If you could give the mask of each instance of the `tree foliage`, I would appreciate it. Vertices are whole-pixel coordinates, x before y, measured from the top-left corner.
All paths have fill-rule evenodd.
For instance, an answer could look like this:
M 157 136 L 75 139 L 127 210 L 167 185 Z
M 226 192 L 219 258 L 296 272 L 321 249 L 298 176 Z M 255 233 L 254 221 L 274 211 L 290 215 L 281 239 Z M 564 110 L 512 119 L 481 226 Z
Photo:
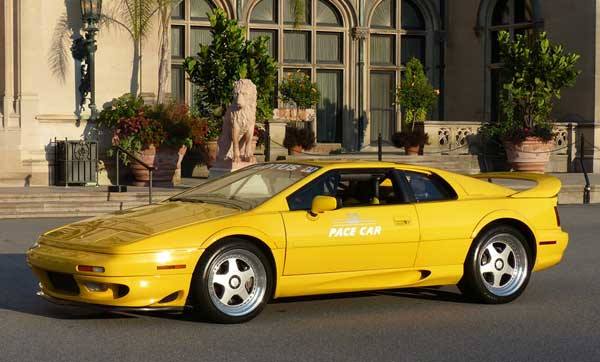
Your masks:
M 197 55 L 193 57 L 187 57 L 184 62 L 184 68 L 191 82 L 195 85 L 194 106 L 201 116 L 210 118 L 220 124 L 228 105 L 232 102 L 234 82 L 240 79 L 246 78 L 252 80 L 258 90 L 257 111 L 257 121 L 263 121 L 272 117 L 273 105 L 273 94 L 275 86 L 277 66 L 269 51 L 267 43 L 268 37 L 261 37 L 251 40 L 246 40 L 244 29 L 239 26 L 235 20 L 228 19 L 222 9 L 216 9 L 209 17 L 211 26 L 212 42 L 208 45 L 200 45 L 200 49 Z
M 296 107 L 306 109 L 314 107 L 319 102 L 320 94 L 317 84 L 312 82 L 309 76 L 300 70 L 299 70 L 288 75 L 279 85 L 279 91 L 282 101 L 288 104 L 292 104 Z
M 436 101 L 440 91 L 434 89 L 430 83 L 424 71 L 423 64 L 417 59 L 412 57 L 407 64 L 403 76 L 401 85 L 396 91 L 396 97 L 397 103 L 401 105 L 403 113 L 403 122 L 402 127 L 404 130 L 409 129 L 414 130 L 415 122 L 424 121 L 429 111 Z
M 580 55 L 573 53 L 566 53 L 561 45 L 551 43 L 545 32 L 522 35 L 516 35 L 513 40 L 508 32 L 504 31 L 499 33 L 500 52 L 502 64 L 502 78 L 504 82 L 500 100 L 502 114 L 499 124 L 490 128 L 500 137 L 517 143 L 529 136 L 539 137 L 545 140 L 552 140 L 552 122 L 550 117 L 556 99 L 561 99 L 561 89 L 574 86 L 577 76 L 581 73 L 575 68 Z

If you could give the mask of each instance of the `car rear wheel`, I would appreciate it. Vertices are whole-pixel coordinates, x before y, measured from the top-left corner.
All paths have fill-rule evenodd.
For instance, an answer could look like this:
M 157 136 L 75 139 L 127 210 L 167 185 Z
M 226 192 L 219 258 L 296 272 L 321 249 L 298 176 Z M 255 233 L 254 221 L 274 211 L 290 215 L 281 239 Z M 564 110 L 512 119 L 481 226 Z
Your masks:
M 465 295 L 480 302 L 492 304 L 497 304 L 510 302 L 522 294 L 529 281 L 532 267 L 531 252 L 524 236 L 516 229 L 509 227 L 496 227 L 487 231 L 477 238 L 471 249 L 467 258 L 463 277 L 458 286 Z
M 273 279 L 269 261 L 262 251 L 254 245 L 245 241 L 237 239 L 233 239 L 210 253 L 207 258 L 203 258 L 194 273 L 192 293 L 195 299 L 198 312 L 210 320 L 219 323 L 239 323 L 247 321 L 258 315 L 272 294 Z

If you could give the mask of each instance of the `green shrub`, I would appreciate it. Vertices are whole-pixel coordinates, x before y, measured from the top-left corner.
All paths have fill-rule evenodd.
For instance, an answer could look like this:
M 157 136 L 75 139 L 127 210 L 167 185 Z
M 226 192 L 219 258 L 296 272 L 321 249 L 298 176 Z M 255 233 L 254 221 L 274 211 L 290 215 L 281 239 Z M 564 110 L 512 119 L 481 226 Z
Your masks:
M 436 101 L 439 94 L 439 90 L 435 90 L 430 83 L 424 71 L 423 64 L 417 59 L 412 57 L 407 64 L 402 79 L 401 86 L 396 89 L 396 101 L 402 108 L 403 114 L 402 129 L 406 131 L 409 129 L 413 131 L 415 123 L 424 121 L 429 111 Z
M 288 75 L 279 85 L 279 91 L 281 99 L 284 103 L 289 104 L 298 108 L 305 109 L 312 108 L 319 103 L 320 93 L 317 84 L 311 82 L 310 76 L 299 70 Z

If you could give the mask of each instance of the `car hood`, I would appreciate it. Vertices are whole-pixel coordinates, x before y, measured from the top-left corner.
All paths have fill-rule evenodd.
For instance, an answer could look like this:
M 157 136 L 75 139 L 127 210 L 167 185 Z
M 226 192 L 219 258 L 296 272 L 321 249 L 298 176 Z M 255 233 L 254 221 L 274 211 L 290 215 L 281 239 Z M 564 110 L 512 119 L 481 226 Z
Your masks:
M 189 225 L 212 220 L 242 212 L 241 210 L 220 205 L 205 203 L 165 202 L 159 204 L 144 206 L 97 217 L 68 225 L 43 234 L 39 241 L 42 244 L 65 248 L 108 253 L 126 245 L 142 240 L 154 235 Z

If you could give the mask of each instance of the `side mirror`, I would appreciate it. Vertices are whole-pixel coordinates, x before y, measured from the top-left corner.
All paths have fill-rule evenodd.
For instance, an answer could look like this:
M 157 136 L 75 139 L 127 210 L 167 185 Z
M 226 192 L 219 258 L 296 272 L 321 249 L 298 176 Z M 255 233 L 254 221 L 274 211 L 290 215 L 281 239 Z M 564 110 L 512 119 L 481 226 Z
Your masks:
M 311 210 L 311 214 L 314 215 L 328 211 L 332 211 L 338 209 L 338 201 L 335 197 L 327 196 L 316 196 L 312 202 Z

